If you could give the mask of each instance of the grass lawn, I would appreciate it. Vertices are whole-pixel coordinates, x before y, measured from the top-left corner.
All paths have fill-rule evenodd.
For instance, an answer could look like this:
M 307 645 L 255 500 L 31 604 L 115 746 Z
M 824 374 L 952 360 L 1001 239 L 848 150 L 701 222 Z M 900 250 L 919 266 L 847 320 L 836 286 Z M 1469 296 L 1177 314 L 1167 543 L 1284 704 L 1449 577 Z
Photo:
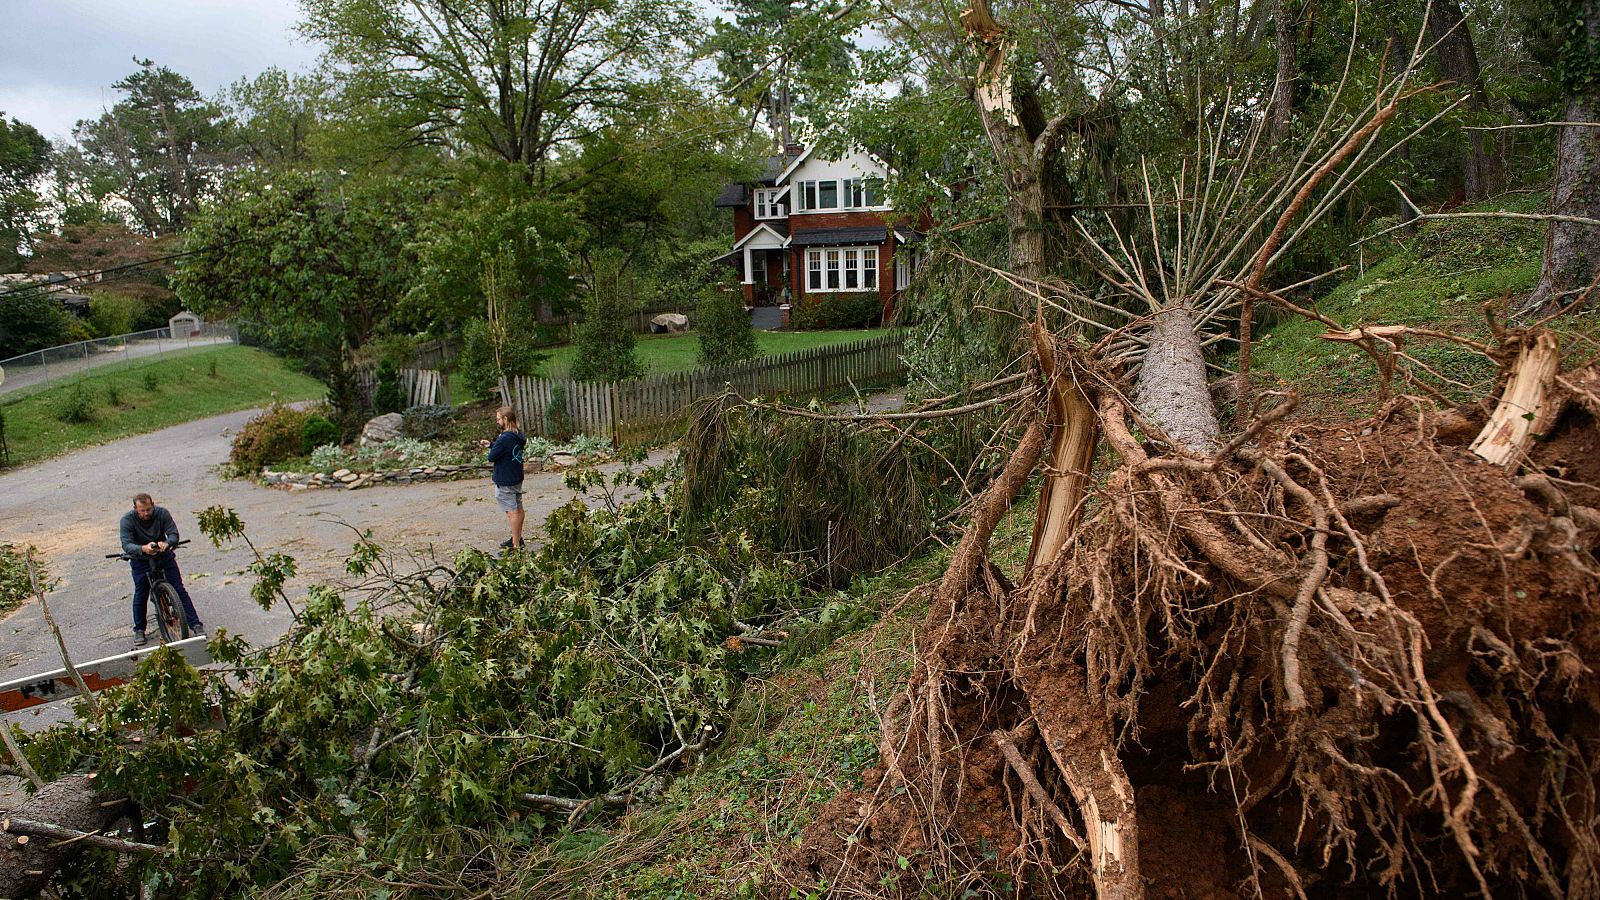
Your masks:
M 698 367 L 699 342 L 698 333 L 672 335 L 638 335 L 637 352 L 648 374 L 664 374 L 691 370 Z M 824 346 L 854 342 L 887 334 L 886 328 L 857 330 L 782 332 L 756 331 L 758 349 L 761 356 L 775 355 Z M 550 354 L 541 367 L 539 375 L 563 375 L 569 371 L 575 357 L 576 346 L 571 344 L 544 351 Z
M 90 372 L 84 378 L 36 390 L 10 403 L 0 395 L 0 404 L 12 465 L 22 465 L 85 447 L 214 415 L 265 405 L 275 398 L 288 401 L 316 398 L 326 392 L 322 383 L 290 369 L 281 359 L 254 348 L 230 346 L 141 362 L 113 371 Z M 90 421 L 68 422 L 62 420 L 62 410 L 73 402 L 88 409 Z M 213 361 L 217 375 L 210 375 Z

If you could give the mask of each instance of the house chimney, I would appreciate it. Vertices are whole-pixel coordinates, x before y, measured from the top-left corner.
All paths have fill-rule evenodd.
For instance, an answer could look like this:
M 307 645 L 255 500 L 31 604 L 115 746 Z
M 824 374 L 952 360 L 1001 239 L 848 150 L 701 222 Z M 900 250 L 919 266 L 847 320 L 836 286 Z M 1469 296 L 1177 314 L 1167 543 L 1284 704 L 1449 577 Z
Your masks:
M 789 143 L 784 146 L 784 153 L 787 158 L 796 158 L 803 154 L 805 148 L 803 144 L 797 143 Z

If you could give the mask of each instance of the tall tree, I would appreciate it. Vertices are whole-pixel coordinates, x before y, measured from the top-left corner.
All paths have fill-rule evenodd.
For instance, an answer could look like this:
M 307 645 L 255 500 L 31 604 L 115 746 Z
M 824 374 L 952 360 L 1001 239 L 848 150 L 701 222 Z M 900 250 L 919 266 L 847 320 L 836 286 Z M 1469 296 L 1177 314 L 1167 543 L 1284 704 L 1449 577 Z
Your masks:
M 317 76 L 291 74 L 277 67 L 271 67 L 254 77 L 237 81 L 228 88 L 228 103 L 233 121 L 232 143 L 256 164 L 270 167 L 298 165 L 308 162 L 311 152 L 311 136 L 325 113 L 327 89 L 325 81 Z
M 1593 124 L 1600 121 L 1600 0 L 1557 0 L 1557 27 L 1563 38 L 1558 57 L 1557 71 L 1566 93 L 1558 140 L 1552 214 L 1600 221 L 1600 129 Z M 1600 274 L 1600 226 L 1572 221 L 1551 220 L 1548 227 L 1540 281 L 1529 302 L 1536 306 L 1559 304 L 1567 292 L 1584 288 Z
M 36 183 L 51 166 L 51 150 L 48 141 L 32 126 L 0 114 L 0 271 L 15 271 L 23 258 L 22 253 L 31 246 L 32 236 L 39 226 L 43 205 L 36 189 Z
M 1471 25 L 1457 0 L 1435 0 L 1429 8 L 1428 33 L 1430 41 L 1437 44 L 1436 56 L 1442 74 L 1466 95 L 1465 109 L 1470 113 L 1482 113 L 1488 106 L 1487 93 L 1483 83 Z M 1459 144 L 1461 187 L 1466 198 L 1474 200 L 1486 197 L 1498 187 L 1502 167 L 1483 131 L 1468 131 L 1468 140 Z
M 188 78 L 150 60 L 135 60 L 139 70 L 112 85 L 126 96 L 97 119 L 80 121 L 73 132 L 82 152 L 63 159 L 75 168 L 67 175 L 78 180 L 96 202 L 119 201 L 131 210 L 137 225 L 150 235 L 181 231 L 195 213 L 203 196 L 215 186 L 226 161 L 225 130 L 220 107 L 203 97 Z
M 818 3 L 802 3 L 795 0 L 735 0 L 732 4 L 733 22 L 717 21 L 712 41 L 725 91 L 753 118 L 764 117 L 775 142 L 785 145 L 793 140 L 797 119 L 818 126 L 825 125 L 818 100 L 835 92 L 828 87 L 851 75 L 854 46 L 847 35 L 860 24 L 857 5 L 828 0 Z
M 683 68 L 682 47 L 699 29 L 689 6 L 661 0 L 302 0 L 304 35 L 327 46 L 328 70 L 349 109 L 367 109 L 406 144 L 430 144 L 482 153 L 521 165 L 529 181 L 540 179 L 554 149 L 591 131 L 599 114 L 628 105 L 638 89 L 654 75 Z

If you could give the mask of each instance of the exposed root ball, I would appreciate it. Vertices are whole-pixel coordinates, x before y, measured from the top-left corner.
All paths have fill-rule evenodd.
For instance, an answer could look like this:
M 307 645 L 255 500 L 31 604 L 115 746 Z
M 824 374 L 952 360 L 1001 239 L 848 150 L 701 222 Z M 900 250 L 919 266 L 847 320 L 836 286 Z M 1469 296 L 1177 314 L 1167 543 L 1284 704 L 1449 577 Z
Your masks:
M 785 867 L 790 882 L 810 890 L 825 882 L 837 895 L 916 895 L 933 882 L 986 896 L 1177 896 L 1600 895 L 1596 764 L 1600 764 L 1600 562 L 1600 490 L 1587 485 L 1600 471 L 1594 420 L 1575 405 L 1520 480 L 1435 434 L 1435 411 L 1407 398 L 1366 424 L 1288 428 L 1214 469 L 1196 460 L 1151 456 L 1131 434 L 1124 401 L 1108 392 L 1099 398 L 1101 424 L 1120 460 L 1091 516 L 1053 566 L 1028 573 L 1017 588 L 984 560 L 959 598 L 934 602 L 919 637 L 920 665 L 907 693 L 886 706 L 881 762 L 860 790 L 831 801 Z

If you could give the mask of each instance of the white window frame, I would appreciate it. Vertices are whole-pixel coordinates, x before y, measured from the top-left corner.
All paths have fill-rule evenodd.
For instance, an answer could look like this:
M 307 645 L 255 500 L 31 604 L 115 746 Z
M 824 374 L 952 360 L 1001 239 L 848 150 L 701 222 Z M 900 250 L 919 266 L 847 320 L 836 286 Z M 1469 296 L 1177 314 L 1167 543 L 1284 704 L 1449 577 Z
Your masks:
M 908 289 L 910 279 L 915 267 L 914 252 L 910 247 L 902 247 L 895 254 L 895 291 Z
M 763 220 L 780 219 L 785 217 L 783 205 L 778 202 L 783 192 L 782 189 L 759 189 L 755 191 L 754 206 L 754 215 L 757 220 Z
M 758 251 L 751 256 L 750 283 L 761 286 L 768 284 L 768 275 L 767 256 L 765 251 Z
M 878 288 L 879 247 L 854 245 L 850 246 L 807 248 L 806 253 L 806 293 L 857 293 L 876 292 Z M 849 286 L 853 277 L 855 286 Z

